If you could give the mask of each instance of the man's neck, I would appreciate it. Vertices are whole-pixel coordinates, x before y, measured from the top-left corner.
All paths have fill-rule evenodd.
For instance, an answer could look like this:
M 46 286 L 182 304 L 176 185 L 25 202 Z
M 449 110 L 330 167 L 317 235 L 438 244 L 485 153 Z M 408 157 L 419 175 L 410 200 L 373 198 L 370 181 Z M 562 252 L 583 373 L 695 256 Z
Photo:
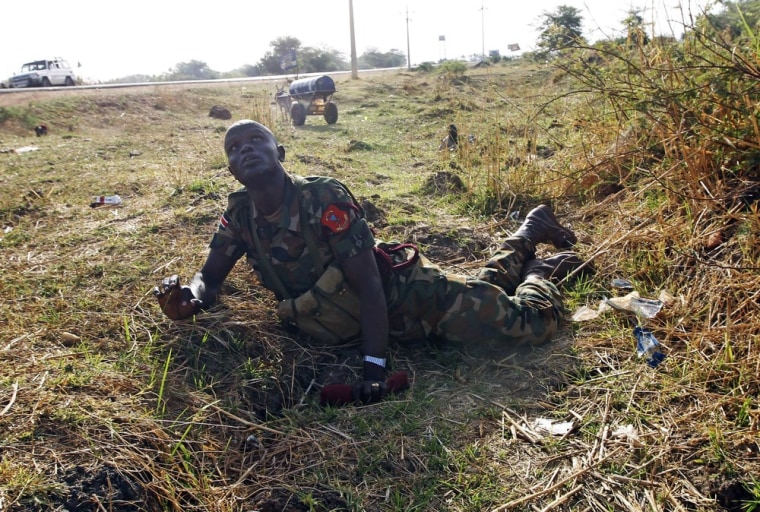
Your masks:
M 279 179 L 263 186 L 260 185 L 255 188 L 247 188 L 248 195 L 255 206 L 258 213 L 265 216 L 269 216 L 275 213 L 281 207 L 285 195 L 286 185 L 289 178 L 287 174 L 284 173 Z

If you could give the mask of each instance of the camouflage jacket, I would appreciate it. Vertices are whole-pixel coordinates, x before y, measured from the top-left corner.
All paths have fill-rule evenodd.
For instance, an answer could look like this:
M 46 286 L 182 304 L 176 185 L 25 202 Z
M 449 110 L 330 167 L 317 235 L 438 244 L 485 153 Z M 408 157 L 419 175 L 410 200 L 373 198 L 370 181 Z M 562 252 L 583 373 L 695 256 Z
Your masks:
M 364 250 L 372 248 L 376 242 L 360 207 L 346 187 L 336 179 L 325 177 L 298 178 L 303 181 L 299 188 L 295 177 L 288 174 L 282 210 L 276 218 L 267 218 L 258 212 L 244 188 L 229 195 L 227 209 L 221 217 L 217 230 L 210 244 L 211 248 L 224 251 L 228 256 L 238 259 L 244 255 L 264 286 L 274 291 L 280 301 L 284 298 L 267 274 L 256 248 L 254 231 L 258 236 L 264 252 L 289 295 L 295 297 L 311 289 L 319 277 L 318 266 L 310 252 L 304 233 L 305 228 L 313 233 L 322 267 L 326 267 L 333 262 L 340 263 Z M 302 218 L 308 226 L 302 225 Z

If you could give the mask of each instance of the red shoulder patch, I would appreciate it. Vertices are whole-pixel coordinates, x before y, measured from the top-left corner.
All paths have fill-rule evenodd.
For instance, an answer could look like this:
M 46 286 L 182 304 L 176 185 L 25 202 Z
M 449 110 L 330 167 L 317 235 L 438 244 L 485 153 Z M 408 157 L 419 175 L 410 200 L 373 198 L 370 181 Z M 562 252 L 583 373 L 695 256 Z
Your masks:
M 327 228 L 334 234 L 341 233 L 349 229 L 350 223 L 349 213 L 334 204 L 328 207 L 324 212 L 321 218 L 321 224 Z

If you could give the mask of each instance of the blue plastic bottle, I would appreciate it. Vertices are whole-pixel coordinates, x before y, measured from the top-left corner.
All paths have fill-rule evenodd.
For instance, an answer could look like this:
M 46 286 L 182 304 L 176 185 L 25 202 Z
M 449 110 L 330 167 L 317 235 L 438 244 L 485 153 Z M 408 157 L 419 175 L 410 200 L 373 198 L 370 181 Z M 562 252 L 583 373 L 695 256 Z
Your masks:
M 633 332 L 637 340 L 637 355 L 641 358 L 645 358 L 648 365 L 654 368 L 656 367 L 664 360 L 665 356 L 660 350 L 660 345 L 658 341 L 649 330 L 641 327 L 635 327 Z

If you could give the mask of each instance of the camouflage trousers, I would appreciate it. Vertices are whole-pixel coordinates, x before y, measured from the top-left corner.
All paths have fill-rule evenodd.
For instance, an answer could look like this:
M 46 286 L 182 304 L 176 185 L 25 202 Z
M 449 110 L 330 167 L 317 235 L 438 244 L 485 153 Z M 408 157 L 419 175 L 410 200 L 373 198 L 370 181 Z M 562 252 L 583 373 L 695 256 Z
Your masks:
M 385 291 L 389 309 L 390 336 L 401 341 L 422 339 L 432 335 L 456 342 L 487 342 L 494 341 L 516 345 L 527 343 L 540 344 L 549 341 L 558 331 L 564 311 L 561 296 L 555 285 L 546 280 L 531 280 L 523 283 L 521 278 L 523 263 L 535 256 L 535 246 L 522 238 L 508 238 L 501 249 L 488 261 L 475 278 L 447 273 L 422 255 L 415 265 L 395 271 L 385 279 Z

